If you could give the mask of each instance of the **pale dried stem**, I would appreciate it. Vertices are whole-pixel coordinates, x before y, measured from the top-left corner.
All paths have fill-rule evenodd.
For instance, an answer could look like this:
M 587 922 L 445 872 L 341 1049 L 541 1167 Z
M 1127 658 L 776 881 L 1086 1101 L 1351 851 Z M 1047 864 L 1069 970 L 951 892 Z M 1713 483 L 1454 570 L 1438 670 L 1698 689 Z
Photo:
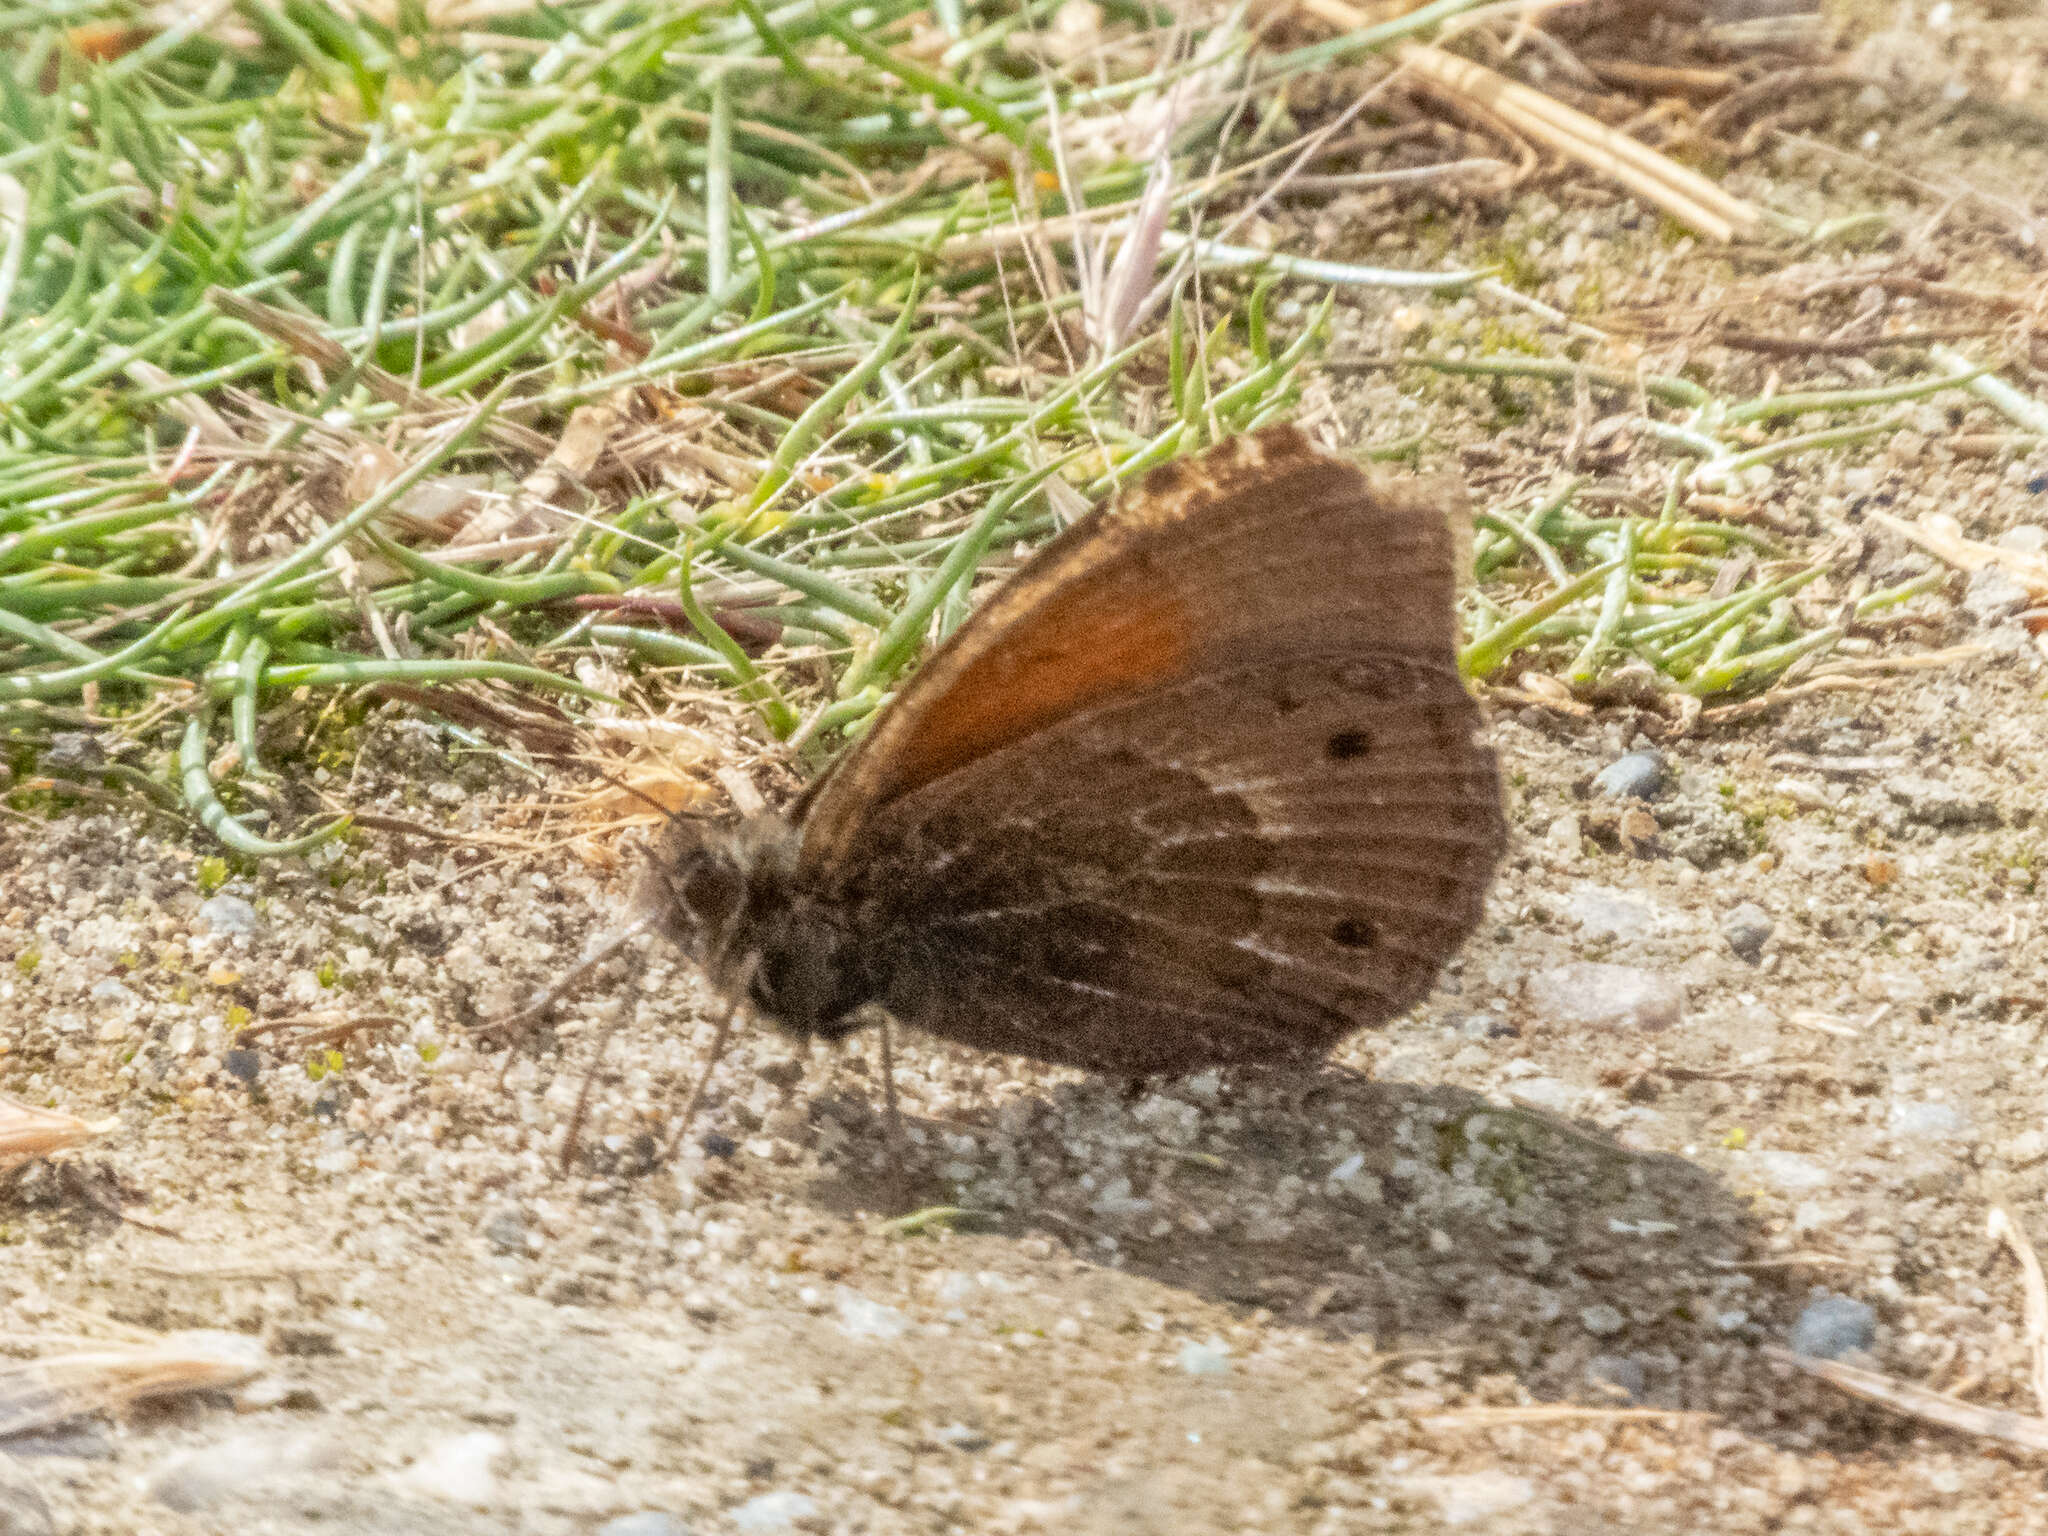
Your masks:
M 1995 1240 L 2002 1238 L 2013 1253 L 2022 1270 L 2024 1327 L 2031 1358 L 2032 1383 L 2038 1413 L 2048 1414 L 2048 1285 L 2034 1249 L 2017 1222 L 2001 1207 L 1992 1207 L 1987 1224 L 1990 1236 Z
M 2048 1452 L 2048 1419 L 1985 1407 L 1942 1393 L 1904 1383 L 1882 1373 L 1829 1360 L 1808 1357 L 1779 1346 L 1766 1346 L 1764 1353 L 1771 1360 L 1823 1380 L 1845 1392 L 1914 1419 L 2031 1451 Z
M 36 1108 L 11 1099 L 0 1098 L 0 1174 L 4 1174 L 25 1163 L 86 1142 L 107 1129 L 60 1112 Z
M 1540 92 L 1468 60 L 1427 45 L 1407 44 L 1398 49 L 1398 58 L 1437 93 L 1478 106 L 1520 134 L 1623 185 L 1701 235 L 1723 243 L 1754 234 L 1764 222 L 1761 210 L 1640 142 Z

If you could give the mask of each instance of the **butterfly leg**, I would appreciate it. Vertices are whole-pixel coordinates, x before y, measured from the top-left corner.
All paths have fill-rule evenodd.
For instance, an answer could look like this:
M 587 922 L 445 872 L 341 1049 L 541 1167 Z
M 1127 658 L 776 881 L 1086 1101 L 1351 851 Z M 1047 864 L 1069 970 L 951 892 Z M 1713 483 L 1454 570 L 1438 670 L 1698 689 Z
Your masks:
M 893 1206 L 900 1210 L 908 1209 L 909 1195 L 906 1162 L 907 1153 L 894 1074 L 893 1021 L 884 1015 L 880 1024 L 880 1045 L 891 1180 L 890 1196 Z
M 611 1042 L 622 1023 L 637 1016 L 647 964 L 647 950 L 643 947 L 632 951 L 628 973 L 611 1017 L 602 1032 L 594 1049 L 564 1134 L 558 1172 L 565 1177 L 572 1171 L 595 1079 L 607 1054 Z
M 733 998 L 719 1022 L 702 1069 L 681 1111 L 663 1153 L 663 1161 L 672 1160 L 677 1153 L 695 1118 L 714 1072 L 728 1045 L 733 1027 L 752 977 L 752 963 L 748 962 L 744 968 L 733 991 Z

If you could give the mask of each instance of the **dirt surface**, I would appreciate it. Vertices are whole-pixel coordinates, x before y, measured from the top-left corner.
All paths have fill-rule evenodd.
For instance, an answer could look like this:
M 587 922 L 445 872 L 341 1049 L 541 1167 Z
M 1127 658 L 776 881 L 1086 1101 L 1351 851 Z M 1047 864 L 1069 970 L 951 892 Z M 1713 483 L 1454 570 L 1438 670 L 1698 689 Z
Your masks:
M 119 1123 L 83 1153 L 23 1172 L 0 1197 L 0 1338 L 24 1358 L 64 1336 L 222 1329 L 264 1352 L 255 1382 L 16 1437 L 0 1456 L 0 1533 L 224 1533 L 1267 1532 L 2031 1531 L 2048 1529 L 2039 1461 L 1870 1409 L 1766 1356 L 1789 1339 L 1991 1406 L 2035 1413 L 2017 1270 L 1985 1230 L 1994 1205 L 2048 1241 L 2048 935 L 2041 881 L 2048 668 L 2007 604 L 1962 582 L 1865 645 L 1876 658 L 1973 643 L 1976 657 L 1679 736 L 1653 711 L 1495 712 L 1515 840 L 1484 927 L 1429 1002 L 1311 1078 L 1211 1073 L 1144 1091 L 911 1040 L 898 1051 L 910 1199 L 977 1213 L 906 1235 L 882 1226 L 895 1210 L 872 1035 L 805 1060 L 767 1033 L 738 1041 L 680 1158 L 657 1152 L 712 1031 L 696 980 L 663 955 L 596 1083 L 580 1171 L 557 1173 L 561 1132 L 618 989 L 600 984 L 517 1057 L 474 1042 L 465 1025 L 531 995 L 620 910 L 624 872 L 395 831 L 210 891 L 206 854 L 116 812 L 0 829 L 0 1093 Z M 1885 208 L 1898 233 L 1874 247 L 1731 261 L 1571 178 L 1526 195 L 1512 214 L 1446 208 L 1424 249 L 1377 194 L 1320 213 L 1312 237 L 1348 259 L 1468 262 L 1515 249 L 1558 304 L 1596 280 L 1608 312 L 1686 321 L 1644 358 L 1740 394 L 1876 382 L 1903 362 L 1885 351 L 1785 357 L 1712 345 L 1715 325 L 1790 332 L 1874 306 L 1931 328 L 1955 317 L 1885 272 L 2022 297 L 2039 291 L 2048 21 L 1963 2 L 1933 31 L 1916 0 L 1910 34 L 1862 30 L 1893 91 L 1840 96 L 1812 137 L 1729 170 L 1730 187 L 1810 217 Z M 1852 539 L 1842 570 L 1883 584 L 1930 563 L 1863 516 L 1948 510 L 1973 538 L 2048 538 L 2048 454 L 1983 441 L 2011 424 L 1951 394 L 1883 445 L 1797 460 L 1744 496 L 1798 547 Z M 1312 390 L 1309 415 L 1347 443 L 1431 433 L 1426 468 L 1462 467 L 1485 502 L 1543 484 L 1590 439 L 1569 392 L 1358 372 Z M 374 716 L 350 796 L 444 832 L 489 829 L 524 788 L 431 722 Z M 1366 295 L 1346 311 L 1338 356 L 1543 333 L 1516 311 Z M 337 1047 L 231 1050 L 246 1024 L 312 1014 L 362 1026 Z M 1662 757 L 1647 825 L 1593 779 L 1641 748 Z M 1669 465 L 1641 444 L 1598 471 L 1654 499 Z

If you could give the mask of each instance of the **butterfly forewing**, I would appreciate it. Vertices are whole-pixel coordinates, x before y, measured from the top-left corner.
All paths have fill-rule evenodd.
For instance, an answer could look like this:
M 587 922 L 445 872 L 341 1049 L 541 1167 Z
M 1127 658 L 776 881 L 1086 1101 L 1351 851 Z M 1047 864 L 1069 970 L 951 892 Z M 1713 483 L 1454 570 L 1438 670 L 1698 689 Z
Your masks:
M 1443 497 L 1374 487 L 1357 467 L 1317 452 L 1290 426 L 1229 440 L 1205 454 L 1155 470 L 1116 503 L 1075 524 L 1004 584 L 922 668 L 804 809 L 803 864 L 823 887 L 858 857 L 862 830 L 879 807 L 1087 708 L 1332 637 L 1353 648 L 1374 640 L 1417 656 L 1449 657 L 1455 640 L 1453 554 Z
M 1475 924 L 1504 836 L 1492 756 L 1475 742 L 1477 711 L 1454 669 L 1452 539 L 1441 498 L 1377 487 L 1354 467 L 1317 455 L 1292 431 L 1245 439 L 1150 480 L 1104 523 L 1080 523 L 1008 584 L 927 667 L 813 802 L 799 828 L 806 882 L 845 913 L 892 1011 L 910 1025 L 977 1046 L 1128 1074 L 1184 1070 L 1212 1063 L 1313 1057 L 1349 1031 L 1409 1007 Z

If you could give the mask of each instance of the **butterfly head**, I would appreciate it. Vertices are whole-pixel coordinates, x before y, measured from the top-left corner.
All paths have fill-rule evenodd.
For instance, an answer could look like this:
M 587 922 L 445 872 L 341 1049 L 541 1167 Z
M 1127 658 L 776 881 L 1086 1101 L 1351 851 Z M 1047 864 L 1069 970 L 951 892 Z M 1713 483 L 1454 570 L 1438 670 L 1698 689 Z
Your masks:
M 875 995 L 840 916 L 827 904 L 803 893 L 796 875 L 798 833 L 786 819 L 771 813 L 724 821 L 678 817 L 665 833 L 641 898 L 654 910 L 657 927 L 703 969 L 714 986 L 729 998 L 746 1001 L 771 1022 L 792 1033 L 837 1038 L 855 1027 L 851 1015 Z

